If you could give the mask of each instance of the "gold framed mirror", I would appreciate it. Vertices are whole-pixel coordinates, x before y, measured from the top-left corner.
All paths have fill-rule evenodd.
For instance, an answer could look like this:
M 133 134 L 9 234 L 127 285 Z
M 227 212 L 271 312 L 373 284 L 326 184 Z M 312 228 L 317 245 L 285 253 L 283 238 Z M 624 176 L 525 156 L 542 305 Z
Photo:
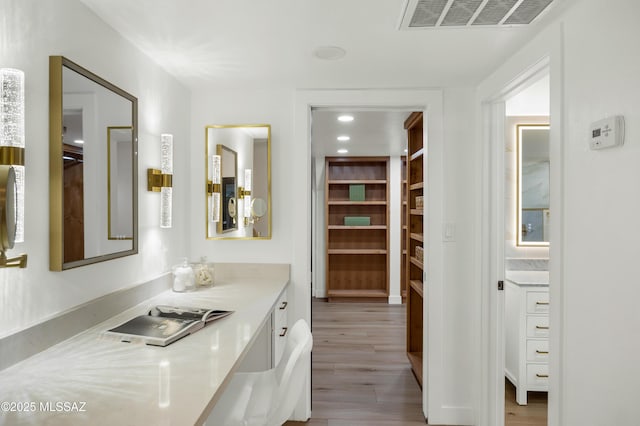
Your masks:
M 50 63 L 50 239 L 50 270 L 59 271 L 138 253 L 137 170 L 137 98 L 63 56 L 50 56 Z
M 517 146 L 517 187 L 516 194 L 517 198 L 516 211 L 517 222 L 516 226 L 517 246 L 549 246 L 549 222 L 550 218 L 549 199 L 550 175 L 549 146 L 549 124 L 516 124 Z
M 210 125 L 205 127 L 206 216 L 206 239 L 270 239 L 272 207 L 271 202 L 271 126 L 267 124 L 246 124 L 244 125 Z

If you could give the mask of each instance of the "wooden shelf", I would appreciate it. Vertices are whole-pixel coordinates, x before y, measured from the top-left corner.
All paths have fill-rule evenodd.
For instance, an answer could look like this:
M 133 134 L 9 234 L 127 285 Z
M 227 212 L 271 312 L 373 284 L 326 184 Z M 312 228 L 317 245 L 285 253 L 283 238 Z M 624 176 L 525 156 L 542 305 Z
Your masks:
M 423 352 L 408 352 L 407 355 L 408 358 L 412 367 L 413 372 L 421 387 L 422 387 L 423 383 L 422 379 L 423 363 Z
M 326 157 L 325 162 L 325 220 L 327 225 L 325 233 L 326 259 L 326 284 L 328 297 L 333 301 L 351 302 L 360 300 L 387 301 L 389 290 L 389 157 Z M 344 225 L 345 218 L 350 216 L 361 217 L 368 217 L 373 225 L 361 226 L 350 226 Z M 364 185 L 364 201 L 350 200 L 351 184 Z
M 411 184 L 409 187 L 410 190 L 414 190 L 423 189 L 424 187 L 424 182 L 416 182 L 418 183 Z
M 328 229 L 331 230 L 383 230 L 387 229 L 387 225 L 374 225 L 358 226 L 336 225 L 328 225 Z
M 411 280 L 410 283 L 410 287 L 415 290 L 415 291 L 420 297 L 424 298 L 423 283 L 422 281 L 416 280 Z
M 347 297 L 351 298 L 366 297 L 388 297 L 387 292 L 382 290 L 372 289 L 359 289 L 355 290 L 343 289 L 330 289 L 327 293 L 328 297 Z
M 378 255 L 387 254 L 387 249 L 328 249 L 327 252 L 330 255 L 334 254 L 349 255 L 364 255 L 362 254 Z
M 410 209 L 410 214 L 413 215 L 420 216 L 424 215 L 424 209 Z
M 413 161 L 423 156 L 424 152 L 424 150 L 425 149 L 421 148 L 416 151 L 410 156 L 410 161 Z
M 340 200 L 331 200 L 327 203 L 330 205 L 377 205 L 386 206 L 387 202 L 384 200 L 361 201 Z
M 424 239 L 423 234 L 415 233 L 410 233 L 410 238 L 416 241 L 423 242 L 424 242 Z
M 387 180 L 369 179 L 346 179 L 344 180 L 330 180 L 326 182 L 330 185 L 337 185 L 358 184 L 380 184 L 387 185 Z
M 423 262 L 421 262 L 416 258 L 412 256 L 411 258 L 410 256 L 410 262 L 421 269 L 424 270 Z

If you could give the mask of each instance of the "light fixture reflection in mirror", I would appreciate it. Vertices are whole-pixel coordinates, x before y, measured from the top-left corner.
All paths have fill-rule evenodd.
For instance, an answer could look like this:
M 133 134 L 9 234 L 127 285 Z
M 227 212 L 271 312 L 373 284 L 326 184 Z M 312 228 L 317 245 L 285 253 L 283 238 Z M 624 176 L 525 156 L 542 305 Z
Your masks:
M 549 124 L 518 124 L 516 127 L 517 139 L 517 221 L 516 230 L 518 246 L 548 246 L 548 235 L 550 215 L 549 204 L 550 165 L 549 158 Z
M 271 239 L 271 198 L 270 194 L 271 126 L 264 124 L 249 125 L 214 125 L 206 126 L 205 152 L 206 164 L 206 239 Z M 261 220 L 252 214 L 252 207 L 257 198 L 266 207 Z M 219 175 L 219 183 L 215 180 Z

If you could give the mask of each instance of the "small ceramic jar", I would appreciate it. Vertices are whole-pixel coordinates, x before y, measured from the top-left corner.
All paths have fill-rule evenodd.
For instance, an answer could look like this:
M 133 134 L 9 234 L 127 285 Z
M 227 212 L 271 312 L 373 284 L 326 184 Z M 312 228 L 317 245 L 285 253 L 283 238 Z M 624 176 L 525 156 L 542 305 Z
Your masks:
M 195 289 L 195 284 L 194 273 L 193 269 L 189 264 L 186 258 L 184 258 L 181 264 L 177 265 L 172 268 L 174 278 L 173 285 L 173 291 L 178 292 L 182 292 L 191 291 Z

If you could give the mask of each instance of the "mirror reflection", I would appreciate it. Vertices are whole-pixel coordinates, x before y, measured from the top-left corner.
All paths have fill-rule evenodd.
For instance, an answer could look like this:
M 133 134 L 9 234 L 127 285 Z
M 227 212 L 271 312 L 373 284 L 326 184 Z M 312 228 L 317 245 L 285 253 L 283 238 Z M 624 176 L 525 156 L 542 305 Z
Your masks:
M 549 124 L 521 124 L 517 127 L 518 171 L 518 209 L 517 214 L 518 218 L 517 225 L 518 245 L 523 246 L 532 245 L 548 245 L 549 237 L 549 179 L 550 175 L 549 148 Z
M 50 269 L 61 270 L 137 253 L 137 193 L 136 188 L 137 150 L 137 99 L 94 74 L 63 57 L 55 56 L 50 58 L 50 167 L 51 175 L 50 184 L 51 202 L 50 220 L 51 231 Z
M 271 239 L 270 161 L 270 125 L 257 124 L 255 125 L 212 125 L 206 127 L 206 165 L 207 187 L 206 196 L 207 213 L 206 238 L 211 239 Z
M 132 193 L 133 189 L 132 184 L 133 138 L 131 125 L 120 127 L 108 127 L 107 144 L 107 167 L 108 175 L 107 179 L 108 185 L 108 239 L 125 239 L 129 240 L 133 239 L 132 206 L 133 197 Z

